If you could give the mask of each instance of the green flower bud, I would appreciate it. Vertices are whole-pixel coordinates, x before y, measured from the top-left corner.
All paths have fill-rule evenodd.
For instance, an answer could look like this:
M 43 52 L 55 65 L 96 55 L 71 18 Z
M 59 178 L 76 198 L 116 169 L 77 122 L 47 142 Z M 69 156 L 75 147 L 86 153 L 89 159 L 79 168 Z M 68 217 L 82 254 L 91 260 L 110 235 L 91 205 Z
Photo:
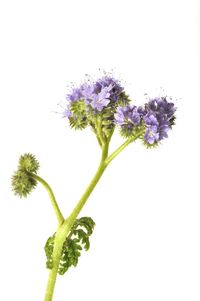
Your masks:
M 12 177 L 12 183 L 11 181 L 12 188 L 15 194 L 22 198 L 23 197 L 27 197 L 28 194 L 36 187 L 37 183 L 37 181 L 31 177 L 29 176 L 27 172 L 22 170 L 18 170 L 17 173 L 16 171 Z
M 19 160 L 19 162 L 18 169 L 24 171 L 26 171 L 32 173 L 37 173 L 37 171 L 39 168 L 39 163 L 35 158 L 35 156 L 29 153 L 25 153 L 27 154 L 22 155 Z

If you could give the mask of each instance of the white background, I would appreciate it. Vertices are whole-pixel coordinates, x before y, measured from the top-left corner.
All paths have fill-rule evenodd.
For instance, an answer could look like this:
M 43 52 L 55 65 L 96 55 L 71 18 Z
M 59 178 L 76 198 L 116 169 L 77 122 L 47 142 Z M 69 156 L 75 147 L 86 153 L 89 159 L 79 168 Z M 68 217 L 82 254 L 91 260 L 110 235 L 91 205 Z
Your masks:
M 64 102 L 68 84 L 72 81 L 80 83 L 86 73 L 97 76 L 100 68 L 108 71 L 113 70 L 114 74 L 121 79 L 131 97 L 138 104 L 145 102 L 144 93 L 155 95 L 162 86 L 168 95 L 173 96 L 177 107 L 177 123 L 169 137 L 157 150 L 147 150 L 138 143 L 131 145 L 112 163 L 86 205 L 82 214 L 91 216 L 97 224 L 91 242 L 91 249 L 82 255 L 78 267 L 69 271 L 65 276 L 58 278 L 54 301 L 72 300 L 95 301 L 105 300 L 148 301 L 200 301 L 200 240 L 199 139 L 200 102 L 199 83 L 199 8 L 198 1 L 188 0 L 89 1 L 25 1 L 3 0 L 0 5 L 0 20 L 1 40 L 0 53 L 0 259 L 0 300 L 43 301 L 48 273 L 45 267 L 44 242 L 56 229 L 56 220 L 46 193 L 40 185 L 27 199 L 19 199 L 11 193 L 10 178 L 17 165 L 18 157 L 26 151 L 36 155 L 41 164 L 40 173 L 52 186 L 65 216 L 69 214 L 90 180 L 97 166 L 100 155 L 100 150 L 91 131 L 77 132 L 70 130 L 65 119 L 58 113 L 62 109 L 56 104 Z M 122 139 L 116 134 L 113 141 L 112 150 L 121 143 Z

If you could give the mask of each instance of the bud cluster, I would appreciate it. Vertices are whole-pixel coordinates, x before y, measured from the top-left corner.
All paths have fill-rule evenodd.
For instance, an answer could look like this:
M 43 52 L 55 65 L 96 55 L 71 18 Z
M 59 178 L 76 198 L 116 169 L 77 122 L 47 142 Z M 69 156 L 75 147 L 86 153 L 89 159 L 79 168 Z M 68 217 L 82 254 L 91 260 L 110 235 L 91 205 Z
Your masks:
M 32 154 L 26 153 L 28 154 L 25 154 L 20 157 L 17 170 L 12 177 L 12 188 L 15 194 L 21 197 L 27 197 L 28 194 L 36 187 L 37 183 L 37 182 L 32 176 L 31 178 L 31 173 L 36 174 L 38 169 L 39 169 L 39 164 L 38 162 Z

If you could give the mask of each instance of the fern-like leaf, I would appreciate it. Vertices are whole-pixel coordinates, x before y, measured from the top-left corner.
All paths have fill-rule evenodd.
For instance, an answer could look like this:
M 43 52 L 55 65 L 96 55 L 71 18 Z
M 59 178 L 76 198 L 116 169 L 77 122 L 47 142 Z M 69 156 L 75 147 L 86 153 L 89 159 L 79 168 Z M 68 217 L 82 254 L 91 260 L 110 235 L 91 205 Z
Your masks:
M 72 227 L 70 232 L 63 245 L 63 246 L 58 272 L 61 275 L 65 274 L 66 271 L 72 266 L 77 266 L 79 257 L 81 256 L 81 252 L 83 248 L 87 251 L 90 246 L 89 236 L 93 233 L 93 231 L 95 224 L 93 220 L 89 217 L 83 217 L 76 220 Z M 53 269 L 53 253 L 55 237 L 55 233 L 52 237 L 49 237 L 45 245 L 45 251 L 47 259 L 46 264 L 47 269 Z
M 51 237 L 49 237 L 46 243 L 44 248 L 45 250 L 47 260 L 46 262 L 46 266 L 48 269 L 52 269 L 53 267 L 53 250 L 54 246 L 55 234 Z

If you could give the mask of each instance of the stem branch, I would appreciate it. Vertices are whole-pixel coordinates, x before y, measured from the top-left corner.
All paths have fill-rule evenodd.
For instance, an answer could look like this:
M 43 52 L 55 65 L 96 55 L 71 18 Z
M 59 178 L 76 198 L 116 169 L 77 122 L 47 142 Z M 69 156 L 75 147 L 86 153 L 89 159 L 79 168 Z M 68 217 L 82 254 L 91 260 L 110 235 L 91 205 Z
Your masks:
M 69 216 L 58 228 L 55 237 L 53 255 L 53 267 L 50 271 L 47 286 L 45 298 L 45 301 L 52 301 L 54 290 L 55 285 L 58 271 L 60 259 L 62 252 L 62 248 L 63 244 L 67 237 L 78 215 L 85 204 L 90 195 L 97 184 L 103 173 L 106 167 L 105 161 L 108 155 L 108 144 L 103 144 L 102 147 L 102 155 L 100 163 L 98 168 L 92 180 L 79 201 L 72 212 Z
M 102 122 L 100 118 L 101 117 L 97 117 L 96 124 L 97 136 L 100 140 L 102 148 L 103 146 L 103 145 L 105 142 L 104 136 L 102 130 Z
M 53 192 L 51 188 L 47 182 L 39 176 L 35 174 L 30 173 L 29 175 L 33 178 L 39 182 L 44 186 L 48 193 L 54 210 L 57 217 L 57 219 L 60 226 L 64 221 L 64 218 L 60 210 L 55 197 Z

